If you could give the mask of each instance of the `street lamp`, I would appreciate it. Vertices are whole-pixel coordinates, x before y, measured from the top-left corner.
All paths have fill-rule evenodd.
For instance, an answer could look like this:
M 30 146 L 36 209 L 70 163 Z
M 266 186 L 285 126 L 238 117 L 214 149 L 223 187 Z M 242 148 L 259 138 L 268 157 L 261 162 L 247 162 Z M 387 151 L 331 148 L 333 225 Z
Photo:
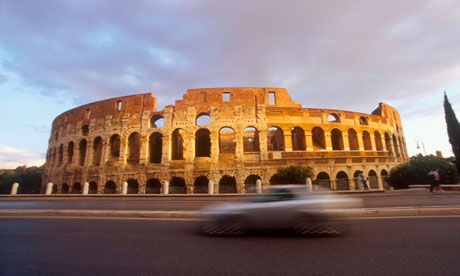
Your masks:
M 415 139 L 416 144 L 416 148 L 419 149 L 420 149 L 420 143 L 422 146 L 424 155 L 426 155 L 426 152 L 423 140 L 420 136 L 417 136 Z

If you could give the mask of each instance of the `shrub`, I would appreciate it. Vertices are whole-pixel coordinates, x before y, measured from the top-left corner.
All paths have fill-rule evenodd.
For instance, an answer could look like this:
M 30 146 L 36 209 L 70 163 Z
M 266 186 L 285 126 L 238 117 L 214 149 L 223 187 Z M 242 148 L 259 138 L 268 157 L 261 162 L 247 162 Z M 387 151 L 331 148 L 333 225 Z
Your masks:
M 306 178 L 308 177 L 312 178 L 313 176 L 313 172 L 312 168 L 308 167 L 294 166 L 290 166 L 288 167 L 278 168 L 277 173 L 270 178 L 270 183 L 273 184 L 305 184 Z

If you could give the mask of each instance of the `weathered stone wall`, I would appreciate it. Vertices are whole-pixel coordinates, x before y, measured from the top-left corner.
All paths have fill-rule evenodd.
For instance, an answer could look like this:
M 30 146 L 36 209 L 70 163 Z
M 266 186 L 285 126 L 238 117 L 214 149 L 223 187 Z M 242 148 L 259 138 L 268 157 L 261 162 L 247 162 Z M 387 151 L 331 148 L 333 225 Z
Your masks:
M 337 110 L 303 108 L 299 103 L 293 102 L 286 90 L 278 88 L 213 88 L 211 89 L 189 89 L 182 99 L 160 111 L 156 112 L 156 100 L 152 93 L 110 99 L 81 106 L 63 113 L 54 120 L 49 145 L 43 183 L 54 182 L 59 193 L 72 192 L 79 193 L 85 182 L 90 183 L 90 192 L 104 193 L 121 192 L 123 182 L 128 182 L 128 193 L 161 193 L 160 183 L 169 182 L 171 193 L 199 193 L 207 191 L 206 181 L 213 180 L 214 190 L 221 193 L 236 192 L 240 193 L 253 191 L 256 179 L 260 178 L 264 185 L 270 185 L 270 179 L 276 172 L 277 168 L 292 165 L 311 166 L 314 170 L 317 184 L 333 189 L 355 189 L 354 178 L 359 170 L 370 176 L 372 188 L 384 188 L 384 177 L 392 167 L 408 160 L 404 136 L 399 115 L 395 109 L 383 103 L 371 114 Z

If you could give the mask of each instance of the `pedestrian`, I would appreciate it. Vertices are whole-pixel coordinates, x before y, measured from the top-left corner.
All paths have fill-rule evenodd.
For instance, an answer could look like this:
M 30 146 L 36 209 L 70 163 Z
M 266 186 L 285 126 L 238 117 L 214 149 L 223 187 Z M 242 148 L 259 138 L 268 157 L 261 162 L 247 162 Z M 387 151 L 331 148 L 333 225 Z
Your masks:
M 369 190 L 368 183 L 367 185 L 368 178 L 362 174 L 363 182 L 364 191 L 365 190 Z
M 360 173 L 357 178 L 357 186 L 358 190 L 363 190 L 364 188 L 364 177 L 362 173 Z
M 443 191 L 442 190 L 440 186 L 440 181 L 439 170 L 437 169 L 433 171 L 434 185 L 435 190 L 439 191 Z

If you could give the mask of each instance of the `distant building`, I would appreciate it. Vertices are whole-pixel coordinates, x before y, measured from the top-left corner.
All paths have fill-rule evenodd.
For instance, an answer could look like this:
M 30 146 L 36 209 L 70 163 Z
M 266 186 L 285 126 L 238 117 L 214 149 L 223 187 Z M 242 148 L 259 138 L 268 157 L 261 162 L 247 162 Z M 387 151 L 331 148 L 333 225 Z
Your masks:
M 436 156 L 440 158 L 443 158 L 442 152 L 440 151 L 436 151 Z

